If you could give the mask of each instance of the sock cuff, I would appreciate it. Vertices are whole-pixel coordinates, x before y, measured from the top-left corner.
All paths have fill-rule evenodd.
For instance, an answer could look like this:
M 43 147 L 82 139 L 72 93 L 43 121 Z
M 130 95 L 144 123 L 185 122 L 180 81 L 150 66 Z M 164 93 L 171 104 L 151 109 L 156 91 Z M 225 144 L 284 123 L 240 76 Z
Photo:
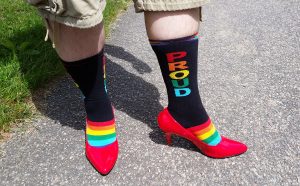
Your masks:
M 69 67 L 80 66 L 91 62 L 92 61 L 96 61 L 98 62 L 97 58 L 103 58 L 104 56 L 104 50 L 103 48 L 100 52 L 92 56 L 82 59 L 76 61 L 68 62 L 61 59 L 62 62 L 65 67 Z
M 153 45 L 168 44 L 166 43 L 179 42 L 186 41 L 195 40 L 199 39 L 198 34 L 198 32 L 190 36 L 179 38 L 168 40 L 153 40 L 149 39 L 150 44 Z

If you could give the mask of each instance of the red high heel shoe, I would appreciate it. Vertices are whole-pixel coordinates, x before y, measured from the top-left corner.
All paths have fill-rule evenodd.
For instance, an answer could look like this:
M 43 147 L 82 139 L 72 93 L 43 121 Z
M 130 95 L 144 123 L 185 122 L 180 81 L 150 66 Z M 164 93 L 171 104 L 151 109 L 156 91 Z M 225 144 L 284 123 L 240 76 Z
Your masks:
M 86 134 L 86 138 L 85 142 L 86 148 L 85 147 L 86 156 L 89 161 L 98 172 L 103 175 L 107 175 L 113 168 L 117 160 L 118 156 L 118 139 L 117 141 L 116 137 L 114 142 L 107 145 L 101 147 L 95 146 L 91 146 L 88 141 L 87 135 L 87 131 Z M 114 123 L 114 120 L 107 122 L 101 122 L 105 125 L 109 124 Z M 92 122 L 87 120 L 87 125 L 88 127 L 88 123 L 94 123 Z
M 158 116 L 158 123 L 160 128 L 165 134 L 167 143 L 171 146 L 171 135 L 173 135 L 174 134 L 189 140 L 198 147 L 201 152 L 205 155 L 212 158 L 216 158 L 220 159 L 235 156 L 242 154 L 247 151 L 247 147 L 245 144 L 229 139 L 225 137 L 221 136 L 222 140 L 221 141 L 218 145 L 214 146 L 210 146 L 200 140 L 191 132 L 187 129 L 184 128 L 172 117 L 167 108 L 165 108 Z

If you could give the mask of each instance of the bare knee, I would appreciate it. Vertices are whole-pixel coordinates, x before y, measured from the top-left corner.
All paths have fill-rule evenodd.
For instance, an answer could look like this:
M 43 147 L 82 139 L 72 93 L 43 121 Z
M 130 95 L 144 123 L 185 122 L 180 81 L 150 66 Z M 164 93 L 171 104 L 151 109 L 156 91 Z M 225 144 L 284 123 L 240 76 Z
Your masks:
M 189 36 L 194 34 L 198 32 L 199 26 L 199 19 L 200 21 L 199 12 L 199 7 L 194 9 L 183 10 L 177 11 L 155 12 L 145 12 L 145 21 L 147 32 L 149 38 L 155 40 L 165 40 L 172 39 Z
M 52 41 L 55 45 L 56 50 L 61 59 L 65 61 L 74 61 L 89 57 L 94 55 L 98 53 L 102 50 L 104 45 L 105 35 L 102 23 L 90 28 L 86 28 L 84 29 L 67 26 L 66 25 L 51 21 L 48 21 L 48 25 L 49 35 Z

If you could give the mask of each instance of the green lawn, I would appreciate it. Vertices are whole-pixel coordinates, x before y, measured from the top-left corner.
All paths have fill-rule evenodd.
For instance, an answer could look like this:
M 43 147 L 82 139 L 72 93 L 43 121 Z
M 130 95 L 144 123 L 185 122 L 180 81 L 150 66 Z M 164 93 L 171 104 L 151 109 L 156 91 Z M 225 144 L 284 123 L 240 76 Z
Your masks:
M 30 97 L 37 88 L 41 87 L 54 78 L 65 73 L 65 72 L 55 52 L 52 48 L 50 42 L 44 42 L 45 30 L 41 19 L 36 11 L 22 0 L 10 1 L 12 0 L 1 0 L 0 3 L 0 139 L 1 137 L 1 131 L 8 131 L 10 124 L 17 120 L 27 118 L 32 116 L 33 111 L 30 105 Z M 106 27 L 106 32 L 109 33 L 109 25 L 116 17 L 119 11 L 126 8 L 129 0 L 107 0 L 107 7 L 104 14 Z

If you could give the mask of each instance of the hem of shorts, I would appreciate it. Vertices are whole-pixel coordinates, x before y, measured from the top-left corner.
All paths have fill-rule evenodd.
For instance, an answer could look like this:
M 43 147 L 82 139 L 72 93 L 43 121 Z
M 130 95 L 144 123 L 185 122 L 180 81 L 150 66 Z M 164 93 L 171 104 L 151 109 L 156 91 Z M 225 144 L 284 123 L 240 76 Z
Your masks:
M 103 10 L 101 9 L 99 9 L 96 14 L 90 16 L 86 18 L 79 18 L 67 16 L 61 16 L 52 14 L 47 11 L 43 10 L 39 10 L 40 15 L 46 19 L 57 22 L 63 24 L 67 26 L 85 29 L 85 28 L 89 28 L 93 27 L 97 25 L 103 21 L 103 13 L 102 15 Z
M 198 0 L 194 2 L 175 3 L 166 3 L 163 5 L 160 3 L 141 3 L 141 4 L 136 6 L 136 10 L 134 10 L 138 13 L 146 11 L 169 11 L 184 10 L 188 9 L 197 8 L 209 3 L 211 1 L 209 0 L 204 0 L 200 2 Z

